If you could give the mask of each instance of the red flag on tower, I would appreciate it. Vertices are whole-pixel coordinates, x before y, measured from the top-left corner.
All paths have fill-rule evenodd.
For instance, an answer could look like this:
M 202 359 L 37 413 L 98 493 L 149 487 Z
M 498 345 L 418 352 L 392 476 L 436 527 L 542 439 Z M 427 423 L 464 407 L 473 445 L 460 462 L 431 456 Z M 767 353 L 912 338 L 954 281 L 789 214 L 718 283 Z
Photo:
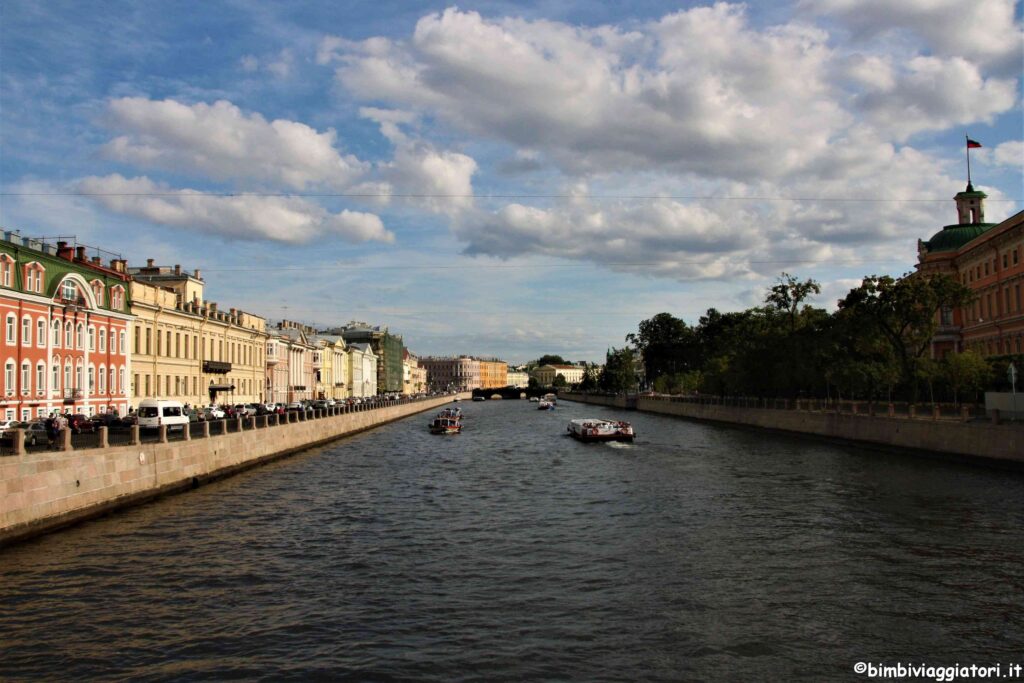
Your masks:
M 968 137 L 966 141 L 968 149 L 973 148 L 981 148 L 982 144 L 969 138 Z

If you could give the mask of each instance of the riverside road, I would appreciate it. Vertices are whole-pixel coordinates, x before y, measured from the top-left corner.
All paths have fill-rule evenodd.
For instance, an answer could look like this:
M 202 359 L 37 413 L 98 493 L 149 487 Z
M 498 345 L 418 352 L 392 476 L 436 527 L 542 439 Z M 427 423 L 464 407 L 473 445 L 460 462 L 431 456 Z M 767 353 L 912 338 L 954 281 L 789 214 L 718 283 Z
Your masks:
M 0 551 L 0 680 L 99 678 L 145 680 L 241 679 L 460 680 L 867 680 L 853 671 L 857 662 L 988 665 L 1019 661 L 1024 637 L 1024 475 L 569 402 L 548 413 L 524 400 L 460 404 L 466 414 L 463 434 L 433 437 L 427 431 L 428 414 L 419 415 L 178 495 Z M 581 444 L 564 435 L 567 420 L 587 416 L 626 418 L 639 432 L 635 444 Z

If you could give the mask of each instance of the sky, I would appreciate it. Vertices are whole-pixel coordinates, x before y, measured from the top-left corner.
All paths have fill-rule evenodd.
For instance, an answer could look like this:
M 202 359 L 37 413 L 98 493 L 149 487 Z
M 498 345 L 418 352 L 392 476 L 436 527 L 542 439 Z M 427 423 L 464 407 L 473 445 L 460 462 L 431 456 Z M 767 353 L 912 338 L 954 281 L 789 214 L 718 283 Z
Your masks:
M 706 309 L 739 310 L 758 305 L 783 272 L 822 283 L 816 304 L 829 308 L 865 275 L 912 271 L 918 243 L 957 219 L 952 197 L 966 186 L 965 135 L 983 144 L 970 152 L 973 185 L 987 193 L 986 219 L 995 223 L 1024 209 L 1024 118 L 1020 96 L 1024 66 L 1021 4 L 1000 0 L 803 0 L 765 3 L 559 2 L 239 1 L 85 2 L 7 0 L 0 4 L 0 226 L 27 236 L 70 236 L 143 265 L 146 259 L 203 271 L 208 299 L 277 320 L 332 326 L 355 320 L 386 326 L 419 355 L 471 354 L 521 362 L 552 352 L 573 360 L 599 361 L 644 319 L 665 311 L 694 324 Z

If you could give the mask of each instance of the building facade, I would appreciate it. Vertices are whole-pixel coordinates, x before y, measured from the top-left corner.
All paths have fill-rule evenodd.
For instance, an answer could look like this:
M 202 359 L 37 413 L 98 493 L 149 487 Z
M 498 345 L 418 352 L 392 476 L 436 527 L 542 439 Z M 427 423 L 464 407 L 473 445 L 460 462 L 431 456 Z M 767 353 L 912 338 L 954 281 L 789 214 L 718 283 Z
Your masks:
M 528 387 L 529 381 L 529 374 L 524 370 L 518 370 L 508 369 L 506 375 L 507 385 L 517 388 L 524 388 Z
M 284 320 L 268 331 L 267 348 L 267 363 L 265 371 L 267 394 L 274 396 L 273 403 L 287 403 L 313 400 L 315 397 L 317 374 L 322 365 L 322 355 L 316 358 L 317 348 L 309 339 L 313 334 L 313 328 L 295 322 Z
M 466 391 L 481 388 L 480 361 L 468 356 L 458 357 L 424 357 L 419 360 L 427 372 L 427 382 L 431 389 L 438 391 Z
M 149 259 L 145 267 L 128 269 L 131 275 L 132 311 L 136 318 L 131 344 L 133 363 L 132 381 L 135 400 L 150 397 L 171 398 L 197 406 L 211 403 L 234 404 L 266 401 L 266 322 L 264 318 L 233 308 L 221 310 L 217 303 L 204 299 L 205 284 L 198 270 L 190 274 L 179 267 L 157 266 Z
M 375 379 L 378 393 L 402 393 L 404 383 L 404 372 L 403 365 L 404 347 L 402 337 L 390 333 L 388 329 L 353 321 L 344 327 L 331 330 L 327 333 L 341 335 L 347 344 L 369 344 L 377 360 L 378 365 Z
M 480 381 L 482 389 L 502 388 L 509 386 L 508 379 L 508 366 L 506 362 L 495 359 L 480 359 Z
M 1020 212 L 998 224 L 985 223 L 984 199 L 988 196 L 968 184 L 966 190 L 955 195 L 959 223 L 946 226 L 927 241 L 919 241 L 917 270 L 921 273 L 942 273 L 958 280 L 975 294 L 975 299 L 963 308 L 939 311 L 937 331 L 932 341 L 931 357 L 940 358 L 948 353 L 971 349 L 983 356 L 1018 354 L 1024 352 L 1024 302 L 1021 291 L 1024 286 L 1024 212 Z
M 531 377 L 535 378 L 540 386 L 552 386 L 557 376 L 562 376 L 568 385 L 578 384 L 583 379 L 585 368 L 581 366 L 569 365 L 544 365 L 536 368 L 530 373 Z
M 316 383 L 316 399 L 326 399 L 341 400 L 348 396 L 348 353 L 345 342 L 340 336 L 332 335 L 313 335 L 308 339 L 317 348 L 314 352 L 314 366 Z
M 6 419 L 31 420 L 58 411 L 90 415 L 115 411 L 124 416 L 129 408 L 131 360 L 126 342 L 132 329 L 129 281 L 124 260 L 117 258 L 106 267 L 99 257 L 87 258 L 85 246 L 72 246 L 65 242 L 51 244 L 7 232 L 0 243 L 0 314 L 4 318 L 3 357 L 4 369 L 0 413 Z
M 348 345 L 350 388 L 349 396 L 356 398 L 375 396 L 378 391 L 376 374 L 378 366 L 378 359 L 369 343 L 353 343 Z

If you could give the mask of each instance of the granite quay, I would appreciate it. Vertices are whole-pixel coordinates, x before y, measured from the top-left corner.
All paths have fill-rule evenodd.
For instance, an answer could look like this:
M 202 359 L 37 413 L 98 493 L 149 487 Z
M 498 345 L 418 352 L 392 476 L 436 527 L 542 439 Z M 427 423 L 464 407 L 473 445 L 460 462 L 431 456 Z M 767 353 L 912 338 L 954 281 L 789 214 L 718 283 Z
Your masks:
M 301 411 L 197 423 L 177 433 L 168 434 L 166 426 L 161 426 L 154 441 L 144 439 L 137 426 L 132 429 L 129 445 L 110 446 L 106 428 L 99 428 L 98 448 L 74 449 L 69 431 L 64 430 L 61 442 L 62 450 L 28 453 L 24 451 L 24 430 L 14 432 L 14 454 L 0 459 L 0 546 L 35 536 L 120 508 L 135 505 L 164 494 L 190 489 L 208 480 L 218 478 L 315 446 L 449 403 L 453 397 L 449 395 Z
M 563 392 L 558 396 L 567 400 L 676 416 L 691 419 L 798 433 L 833 439 L 960 457 L 987 464 L 1011 464 L 1015 467 L 1024 464 L 1024 425 L 1000 423 L 999 414 L 981 419 L 967 407 L 918 406 L 903 404 L 851 401 L 764 399 L 741 397 L 588 394 L 577 392 Z

